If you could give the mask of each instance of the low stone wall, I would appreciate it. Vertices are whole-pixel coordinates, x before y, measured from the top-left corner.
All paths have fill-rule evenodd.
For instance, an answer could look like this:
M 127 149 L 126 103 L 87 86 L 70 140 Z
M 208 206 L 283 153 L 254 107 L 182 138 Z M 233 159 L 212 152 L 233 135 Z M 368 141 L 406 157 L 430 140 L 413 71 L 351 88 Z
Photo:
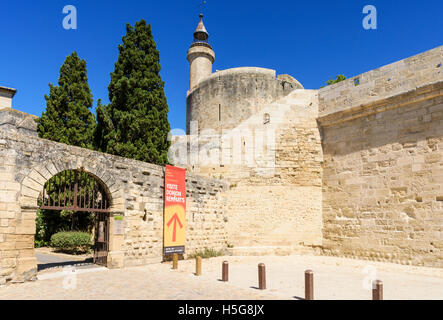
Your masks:
M 0 284 L 10 281 L 21 281 L 31 279 L 36 275 L 36 260 L 34 256 L 34 240 L 37 199 L 46 181 L 56 174 L 65 170 L 73 169 L 84 170 L 100 180 L 106 187 L 111 201 L 110 250 L 108 256 L 108 267 L 116 268 L 162 261 L 163 228 L 164 167 L 75 147 L 13 132 L 1 130 L 0 137 Z M 221 194 L 228 188 L 224 182 L 187 174 L 187 232 L 186 249 L 188 253 L 207 247 L 219 250 L 226 248 L 227 236 L 225 228 L 225 214 Z M 113 223 L 115 215 L 124 215 L 124 234 L 114 234 Z

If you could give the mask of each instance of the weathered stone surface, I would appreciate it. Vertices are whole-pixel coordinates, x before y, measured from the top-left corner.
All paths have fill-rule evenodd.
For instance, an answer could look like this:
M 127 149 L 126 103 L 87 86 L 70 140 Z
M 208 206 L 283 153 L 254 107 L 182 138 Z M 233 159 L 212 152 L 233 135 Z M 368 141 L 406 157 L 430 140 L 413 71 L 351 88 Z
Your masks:
M 419 83 L 436 80 L 427 78 L 429 70 L 423 67 L 423 72 L 409 78 L 401 88 L 404 92 L 384 101 L 370 102 L 366 105 L 362 105 L 359 112 L 355 112 L 352 117 L 345 111 L 336 108 L 337 113 L 320 119 L 323 132 L 324 169 L 323 182 L 323 245 L 325 254 L 364 258 L 407 264 L 443 267 L 443 257 L 441 249 L 443 221 L 443 206 L 439 198 L 442 192 L 443 177 L 441 171 L 443 164 L 443 75 L 439 75 L 440 82 L 430 85 L 425 84 L 426 90 L 419 88 L 408 92 L 410 83 Z M 441 46 L 432 52 L 387 67 L 402 66 L 406 68 L 410 61 L 416 61 L 435 68 L 437 60 L 428 60 L 443 51 Z
M 319 112 L 320 118 L 325 118 L 339 112 L 348 113 L 354 111 L 358 114 L 361 114 L 360 106 L 375 103 L 398 95 L 417 90 L 416 94 L 422 95 L 426 95 L 428 99 L 440 92 L 431 86 L 443 80 L 443 69 L 442 65 L 443 57 L 443 45 L 439 47 L 411 57 L 362 74 L 333 85 L 327 86 L 319 90 Z M 359 84 L 354 83 L 357 78 Z M 395 104 L 390 106 L 395 107 Z
M 114 235 L 112 225 L 110 229 L 110 237 L 109 268 L 115 268 L 161 261 L 163 256 L 163 187 L 164 171 L 163 167 L 61 144 L 31 136 L 20 134 L 13 130 L 1 130 L 0 140 L 5 142 L 0 147 L 0 182 L 3 187 L 0 194 L 0 254 L 2 258 L 1 281 L 20 281 L 32 279 L 36 272 L 36 262 L 33 256 L 35 225 L 35 213 L 37 209 L 37 199 L 47 179 L 64 170 L 73 169 L 84 170 L 104 183 L 111 199 L 111 216 L 123 214 L 126 227 L 123 235 Z M 187 179 L 188 226 L 186 249 L 188 253 L 207 247 L 219 250 L 226 248 L 227 238 L 223 216 L 224 204 L 218 201 L 220 193 L 228 188 L 225 182 L 188 174 Z M 204 218 L 198 224 L 194 223 L 195 216 Z
M 0 131 L 9 131 L 21 133 L 28 135 L 37 136 L 36 128 L 37 130 L 37 124 L 34 120 L 38 117 L 13 109 L 9 108 L 0 109 Z M 0 146 L 2 143 L 0 140 Z
M 199 130 L 210 128 L 220 133 L 222 129 L 232 129 L 258 112 L 265 106 L 287 95 L 295 89 L 299 89 L 304 88 L 297 82 L 276 78 L 276 74 L 275 70 L 247 67 L 245 68 L 236 68 L 216 72 L 204 79 L 192 90 L 188 92 L 187 101 L 187 132 L 190 133 L 190 121 L 198 121 Z
M 275 132 L 275 147 L 269 158 L 261 157 L 255 165 L 224 163 L 220 165 L 190 164 L 189 170 L 202 175 L 227 179 L 232 186 L 226 195 L 226 215 L 229 241 L 243 252 L 270 252 L 280 246 L 294 247 L 302 243 L 316 248 L 322 246 L 323 253 L 392 261 L 392 262 L 443 267 L 441 250 L 443 218 L 442 172 L 443 160 L 443 106 L 443 45 L 432 50 L 315 91 L 305 90 L 277 85 L 271 70 L 248 68 L 232 69 L 216 72 L 204 80 L 188 94 L 187 125 L 189 134 L 191 121 L 198 121 L 199 131 L 209 128 L 219 135 L 223 129 L 245 128 L 256 133 L 272 125 Z M 206 139 L 199 139 L 198 146 L 212 152 L 218 147 L 208 134 Z M 251 142 L 239 131 L 232 136 L 240 135 L 243 155 L 251 150 Z M 236 151 L 229 143 L 220 150 L 231 155 Z M 267 165 L 275 159 L 275 167 Z M 323 201 L 322 209 L 316 201 Z M 288 77 L 277 77 L 282 81 Z
M 322 193 L 321 189 L 322 181 L 322 152 L 320 134 L 316 123 L 318 104 L 317 91 L 297 89 L 275 101 L 262 107 L 261 111 L 251 116 L 225 135 L 220 138 L 232 142 L 239 138 L 237 132 L 251 133 L 250 139 L 244 138 L 243 149 L 254 148 L 252 165 L 245 160 L 239 163 L 227 162 L 222 165 L 196 165 L 188 166 L 188 170 L 206 176 L 223 178 L 229 181 L 230 189 L 224 196 L 226 206 L 225 210 L 229 243 L 235 247 L 244 247 L 256 253 L 258 247 L 267 246 L 275 247 L 274 254 L 284 246 L 288 252 L 300 252 L 300 246 L 312 247 L 322 245 L 322 211 L 321 204 Z M 257 154 L 257 137 L 266 136 L 275 137 L 275 143 L 268 144 L 264 141 L 263 146 L 267 150 Z M 202 150 L 208 146 L 207 142 L 200 136 L 199 146 Z M 227 144 L 228 153 L 235 156 L 235 149 L 231 144 Z M 269 123 L 263 123 L 264 114 L 269 115 Z

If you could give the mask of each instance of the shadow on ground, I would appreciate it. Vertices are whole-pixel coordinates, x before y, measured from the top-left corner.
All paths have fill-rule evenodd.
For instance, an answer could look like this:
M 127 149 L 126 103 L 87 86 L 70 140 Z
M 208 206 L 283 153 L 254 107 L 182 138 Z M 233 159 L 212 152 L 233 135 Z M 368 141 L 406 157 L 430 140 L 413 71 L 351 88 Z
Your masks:
M 94 266 L 92 258 L 88 258 L 83 261 L 79 261 L 77 260 L 61 262 L 45 263 L 39 263 L 37 266 L 37 271 L 41 271 L 53 268 L 68 266 Z
M 69 266 L 86 267 L 95 266 L 93 263 L 93 258 L 77 259 L 67 256 L 60 256 L 41 253 L 36 253 L 37 263 L 37 271 L 41 271 L 54 268 Z

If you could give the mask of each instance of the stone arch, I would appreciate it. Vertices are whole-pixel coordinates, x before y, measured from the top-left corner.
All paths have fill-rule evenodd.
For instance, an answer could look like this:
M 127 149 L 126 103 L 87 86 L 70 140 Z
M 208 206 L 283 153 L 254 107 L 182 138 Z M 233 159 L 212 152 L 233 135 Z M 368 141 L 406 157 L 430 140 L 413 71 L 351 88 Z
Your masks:
M 90 164 L 86 162 L 75 165 L 67 163 L 57 163 L 57 166 L 52 160 L 44 164 L 40 164 L 30 170 L 29 174 L 24 177 L 20 184 L 21 185 L 19 201 L 21 207 L 31 207 L 36 206 L 39 195 L 43 188 L 46 182 L 59 173 L 68 170 L 81 170 L 86 172 L 102 183 L 106 190 L 108 196 L 111 201 L 111 212 L 124 212 L 124 196 L 121 189 L 117 185 L 115 179 L 109 174 L 104 166 L 94 164 Z
M 17 262 L 16 274 L 14 280 L 20 282 L 35 279 L 37 272 L 37 261 L 35 257 L 34 246 L 34 238 L 36 230 L 36 215 L 38 208 L 38 198 L 46 182 L 59 173 L 68 170 L 81 170 L 87 173 L 99 181 L 104 187 L 111 203 L 110 208 L 110 216 L 117 215 L 124 215 L 124 197 L 123 192 L 116 180 L 108 173 L 105 165 L 82 158 L 73 156 L 69 162 L 59 162 L 50 160 L 32 167 L 19 183 L 20 186 L 18 196 L 19 211 L 16 217 L 16 227 L 15 236 L 17 240 L 16 245 L 20 253 Z M 113 244 L 113 236 L 111 230 L 110 232 L 110 241 L 109 254 L 113 249 L 118 251 Z M 107 260 L 112 259 L 112 255 L 109 255 Z M 110 230 L 112 229 L 112 218 L 111 220 Z M 113 262 L 116 267 L 118 263 Z

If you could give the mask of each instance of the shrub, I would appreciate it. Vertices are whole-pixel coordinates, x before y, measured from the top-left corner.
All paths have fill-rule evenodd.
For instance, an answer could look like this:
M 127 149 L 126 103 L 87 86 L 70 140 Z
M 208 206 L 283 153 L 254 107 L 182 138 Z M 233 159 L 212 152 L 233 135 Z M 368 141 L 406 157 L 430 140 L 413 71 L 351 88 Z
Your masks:
M 50 246 L 55 248 L 62 252 L 73 253 L 84 253 L 89 251 L 91 247 L 91 234 L 85 232 L 81 232 L 77 231 L 73 232 L 65 231 L 67 232 L 60 232 L 55 234 L 51 236 Z
M 55 211 L 38 209 L 37 212 L 36 226 L 35 243 L 35 247 L 41 247 L 50 246 L 51 236 L 58 232 L 73 230 L 81 230 L 91 232 L 93 228 L 94 217 L 94 213 L 84 212 L 79 212 L 75 213 L 72 211 Z
M 199 256 L 202 258 L 208 258 L 220 256 L 224 255 L 224 252 L 222 251 L 218 251 L 214 249 L 210 249 L 206 248 L 204 250 L 200 250 L 193 253 L 188 256 L 191 259 L 196 257 Z

